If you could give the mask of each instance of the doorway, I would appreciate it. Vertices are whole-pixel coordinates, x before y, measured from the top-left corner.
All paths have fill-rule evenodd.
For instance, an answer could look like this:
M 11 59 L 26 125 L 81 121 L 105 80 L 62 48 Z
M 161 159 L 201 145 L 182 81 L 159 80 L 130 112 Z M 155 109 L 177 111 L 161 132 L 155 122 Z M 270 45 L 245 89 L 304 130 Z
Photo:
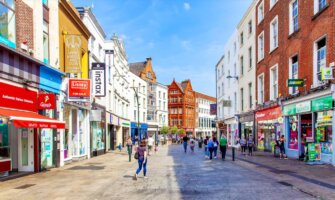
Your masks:
M 114 125 L 110 125 L 112 126 L 109 126 L 110 138 L 110 150 L 115 150 L 116 146 L 115 143 L 116 145 L 116 127 Z
M 18 155 L 18 167 L 19 171 L 30 172 L 34 171 L 34 129 L 33 129 L 22 128 L 18 129 L 18 144 L 19 148 Z

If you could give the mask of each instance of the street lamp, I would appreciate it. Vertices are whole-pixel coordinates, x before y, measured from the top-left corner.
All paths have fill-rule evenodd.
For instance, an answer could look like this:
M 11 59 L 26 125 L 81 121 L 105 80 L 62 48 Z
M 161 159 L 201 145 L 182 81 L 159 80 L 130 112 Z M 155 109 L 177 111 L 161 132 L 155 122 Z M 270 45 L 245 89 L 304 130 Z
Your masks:
M 240 78 L 237 76 L 233 76 L 229 75 L 225 78 L 229 79 L 234 78 L 237 80 Z
M 137 124 L 137 131 L 138 141 L 138 145 L 140 145 L 141 137 L 140 133 L 139 135 L 140 130 L 139 132 L 140 124 L 140 119 L 139 121 L 140 116 L 139 105 L 140 107 L 139 100 L 138 92 L 139 91 L 135 90 L 140 88 L 136 87 L 132 86 L 134 87 L 129 87 L 132 88 L 135 94 L 135 95 L 137 102 L 137 116 L 138 114 L 137 121 L 138 121 Z

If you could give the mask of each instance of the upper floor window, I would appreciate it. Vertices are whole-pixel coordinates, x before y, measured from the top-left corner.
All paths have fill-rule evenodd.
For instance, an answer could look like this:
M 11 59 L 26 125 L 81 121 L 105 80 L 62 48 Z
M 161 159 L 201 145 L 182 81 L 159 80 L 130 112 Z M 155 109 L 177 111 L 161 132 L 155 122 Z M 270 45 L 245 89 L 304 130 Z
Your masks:
M 276 16 L 272 21 L 270 27 L 270 51 L 274 51 L 273 50 L 278 47 L 278 16 Z
M 252 20 L 250 20 L 248 24 L 248 29 L 249 35 L 251 35 L 253 30 L 252 24 Z
M 249 59 L 249 68 L 252 68 L 252 61 L 253 63 L 252 58 L 252 47 L 249 47 L 248 51 Z
M 277 65 L 273 67 L 270 70 L 270 100 L 275 100 L 278 96 L 278 67 Z
M 264 59 L 264 32 L 262 32 L 258 37 L 258 61 L 259 61 L 263 59 Z
M 240 95 L 241 107 L 241 111 L 244 111 L 244 90 L 242 87 L 240 90 Z
M 294 56 L 290 59 L 290 65 L 289 78 L 292 79 L 298 79 L 298 55 Z M 297 88 L 298 87 L 290 87 L 290 94 L 294 94 L 298 91 Z
M 315 14 L 321 11 L 325 8 L 326 8 L 327 4 L 327 0 L 314 0 L 314 14 Z
M 315 43 L 314 52 L 314 84 L 319 84 L 321 80 L 321 69 L 324 67 L 326 67 L 326 62 L 327 48 L 326 44 L 327 42 L 325 37 L 319 40 Z
M 277 0 L 270 0 L 270 9 L 279 1 Z
M 150 79 L 152 78 L 152 76 L 151 72 L 147 72 L 146 77 Z
M 295 0 L 290 3 L 289 18 L 290 19 L 289 26 L 290 34 L 297 31 L 298 29 L 298 0 Z
M 258 15 L 258 24 L 262 22 L 264 18 L 264 3 L 262 0 L 262 2 L 258 7 L 257 11 Z
M 240 46 L 243 46 L 244 40 L 244 36 L 243 31 L 240 35 Z
M 14 48 L 16 48 L 16 23 L 15 14 L 16 16 L 15 9 L 15 1 L 13 0 L 9 0 L 3 1 L 4 0 L 0 1 L 0 22 L 1 26 L 0 31 L 0 42 L 3 43 L 8 46 Z
M 48 6 L 48 0 L 42 0 L 43 5 Z
M 264 101 L 264 74 L 263 74 L 259 76 L 258 77 L 258 104 L 262 104 Z
M 49 64 L 49 24 L 45 21 L 43 21 L 43 62 L 47 64 Z
M 240 75 L 243 76 L 244 72 L 244 66 L 243 62 L 244 64 L 244 60 L 243 56 L 241 56 L 240 61 L 240 65 L 241 69 L 239 70 L 241 70 Z

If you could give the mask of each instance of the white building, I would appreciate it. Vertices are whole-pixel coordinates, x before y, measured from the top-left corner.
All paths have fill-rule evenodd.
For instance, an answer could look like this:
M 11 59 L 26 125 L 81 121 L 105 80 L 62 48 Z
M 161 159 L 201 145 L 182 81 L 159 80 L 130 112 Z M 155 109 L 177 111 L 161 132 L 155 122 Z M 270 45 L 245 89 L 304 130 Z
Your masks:
M 239 121 L 241 125 L 240 130 L 240 136 L 246 138 L 253 135 L 254 119 L 254 115 L 253 111 L 256 107 L 256 84 L 255 80 L 256 74 L 256 38 L 255 40 L 256 24 L 255 8 L 256 6 L 257 0 L 254 0 L 250 6 L 241 20 L 237 27 L 238 31 L 239 43 L 239 47 L 238 64 L 239 70 L 238 93 L 238 105 Z
M 196 105 L 196 127 L 195 129 L 196 137 L 199 137 L 212 136 L 213 132 L 216 132 L 216 129 L 214 125 L 214 122 L 216 115 L 210 112 L 210 108 L 211 104 L 216 104 L 216 99 L 207 95 L 196 92 L 195 91 Z
M 156 83 L 156 89 L 157 107 L 156 111 L 157 113 L 157 121 L 159 130 L 164 126 L 168 126 L 168 94 L 167 96 L 168 87 L 162 84 L 158 83 Z

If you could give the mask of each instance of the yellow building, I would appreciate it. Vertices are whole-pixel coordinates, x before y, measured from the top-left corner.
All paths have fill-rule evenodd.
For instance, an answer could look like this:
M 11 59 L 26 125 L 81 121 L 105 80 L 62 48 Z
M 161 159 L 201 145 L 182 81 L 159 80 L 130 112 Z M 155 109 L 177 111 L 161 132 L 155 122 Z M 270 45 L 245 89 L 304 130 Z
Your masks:
M 74 78 L 75 77 L 84 79 L 88 79 L 89 72 L 88 59 L 88 41 L 91 34 L 82 21 L 79 14 L 75 8 L 70 1 L 64 0 L 59 0 L 59 38 L 60 46 L 59 44 L 60 60 L 60 69 L 64 72 L 72 74 Z

